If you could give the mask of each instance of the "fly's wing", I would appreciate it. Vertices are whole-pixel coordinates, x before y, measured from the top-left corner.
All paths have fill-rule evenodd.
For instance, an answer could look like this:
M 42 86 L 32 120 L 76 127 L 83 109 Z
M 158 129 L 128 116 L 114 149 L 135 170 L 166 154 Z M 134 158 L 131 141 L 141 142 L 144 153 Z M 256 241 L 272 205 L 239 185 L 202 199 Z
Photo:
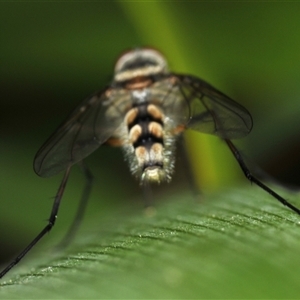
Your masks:
M 56 174 L 64 170 L 68 167 L 83 159 L 93 152 L 109 138 L 111 137 L 122 121 L 119 115 L 107 115 L 107 108 L 111 101 L 111 91 L 108 89 L 102 92 L 97 92 L 87 99 L 71 113 L 67 119 L 42 146 L 37 153 L 34 160 L 34 169 L 37 174 L 43 177 L 48 177 Z
M 189 109 L 187 110 L 189 115 L 189 120 L 185 127 L 205 133 L 215 135 L 225 139 L 237 139 L 245 136 L 252 130 L 252 118 L 249 112 L 242 106 L 231 99 L 227 96 L 199 78 L 193 76 L 174 74 L 173 75 L 177 80 L 177 85 L 183 101 L 187 102 Z
M 152 99 L 152 103 L 157 105 L 161 109 L 164 116 L 164 126 L 165 130 L 176 133 L 178 127 L 186 127 L 186 125 L 190 119 L 190 109 L 189 102 L 185 98 L 180 90 L 181 81 L 177 75 L 169 74 L 164 74 L 157 78 L 154 84 L 152 85 L 150 98 Z

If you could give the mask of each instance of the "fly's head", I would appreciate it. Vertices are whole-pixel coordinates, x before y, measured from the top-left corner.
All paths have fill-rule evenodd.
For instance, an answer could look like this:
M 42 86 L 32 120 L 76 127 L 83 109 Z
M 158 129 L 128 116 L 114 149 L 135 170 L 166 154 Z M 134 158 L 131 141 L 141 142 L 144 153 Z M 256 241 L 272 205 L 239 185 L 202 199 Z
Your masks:
M 164 74 L 168 72 L 167 62 L 163 56 L 157 51 L 153 49 L 147 48 L 142 49 L 137 49 L 129 51 L 122 55 L 118 60 L 115 66 L 114 74 L 114 78 L 115 82 L 120 82 L 129 81 L 135 78 L 139 77 L 143 77 L 154 76 L 158 74 Z

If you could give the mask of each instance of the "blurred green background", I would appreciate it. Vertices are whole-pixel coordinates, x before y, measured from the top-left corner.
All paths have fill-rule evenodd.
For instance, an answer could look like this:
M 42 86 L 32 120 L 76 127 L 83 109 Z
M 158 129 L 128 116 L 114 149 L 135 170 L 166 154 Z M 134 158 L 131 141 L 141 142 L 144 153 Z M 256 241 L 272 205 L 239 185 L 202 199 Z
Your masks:
M 111 79 L 115 60 L 123 51 L 136 47 L 149 46 L 159 49 L 168 58 L 170 69 L 178 72 L 194 74 L 204 79 L 246 107 L 253 114 L 254 128 L 250 135 L 237 143 L 244 154 L 277 179 L 289 185 L 298 185 L 300 178 L 298 171 L 300 149 L 298 123 L 300 108 L 299 98 L 300 88 L 300 4 L 295 2 L 284 3 L 274 2 L 96 2 L 24 2 L 0 3 L 0 51 L 1 116 L 0 179 L 0 257 L 2 263 L 15 255 L 38 231 L 50 212 L 51 202 L 61 178 L 57 176 L 52 179 L 41 179 L 33 173 L 32 164 L 35 153 L 45 140 L 76 105 L 94 91 L 103 88 Z M 99 218 L 120 205 L 142 207 L 141 192 L 137 184 L 131 176 L 119 150 L 103 147 L 86 159 L 96 177 L 91 204 L 88 210 L 88 218 Z M 208 189 L 236 184 L 244 178 L 226 147 L 217 139 L 190 132 L 186 137 L 194 173 L 201 188 Z M 72 219 L 83 183 L 81 174 L 74 168 L 59 216 L 59 223 L 52 232 L 64 231 Z M 188 187 L 184 174 L 184 167 L 180 159 L 173 183 L 164 189 L 173 192 Z

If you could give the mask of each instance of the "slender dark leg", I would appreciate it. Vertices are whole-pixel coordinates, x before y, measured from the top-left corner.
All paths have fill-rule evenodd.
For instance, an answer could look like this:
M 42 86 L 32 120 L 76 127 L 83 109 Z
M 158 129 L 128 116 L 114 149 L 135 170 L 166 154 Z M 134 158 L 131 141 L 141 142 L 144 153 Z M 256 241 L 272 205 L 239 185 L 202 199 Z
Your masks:
M 191 190 L 196 198 L 200 195 L 201 195 L 201 192 L 196 183 L 194 178 L 196 177 L 194 176 L 191 168 L 191 164 L 189 160 L 188 155 L 186 148 L 185 140 L 183 135 L 182 134 L 179 138 L 180 152 L 181 156 L 180 157 L 182 161 L 183 162 L 185 175 Z
M 0 278 L 1 278 L 23 258 L 32 248 L 45 234 L 51 230 L 55 223 L 60 204 L 68 179 L 71 167 L 70 165 L 66 171 L 63 178 L 58 190 L 58 191 L 55 197 L 50 216 L 48 220 L 48 223 L 44 228 L 30 243 L 4 270 L 2 270 L 0 274 Z
M 154 198 L 153 195 L 153 191 L 151 186 L 150 183 L 146 182 L 141 186 L 142 188 L 143 193 L 143 197 L 145 208 L 152 207 L 153 205 Z
M 74 220 L 67 233 L 60 243 L 58 244 L 56 248 L 59 249 L 66 247 L 74 237 L 79 227 L 84 215 L 87 205 L 92 186 L 93 180 L 93 176 L 87 165 L 82 161 L 78 163 L 78 164 L 85 177 L 86 182 L 85 185 L 80 201 Z
M 300 215 L 300 209 L 294 206 L 275 192 L 264 184 L 251 174 L 250 170 L 248 168 L 244 162 L 240 153 L 231 141 L 227 139 L 225 139 L 225 141 L 236 159 L 245 175 L 249 181 L 253 182 L 267 192 L 284 205 L 288 207 L 295 212 Z

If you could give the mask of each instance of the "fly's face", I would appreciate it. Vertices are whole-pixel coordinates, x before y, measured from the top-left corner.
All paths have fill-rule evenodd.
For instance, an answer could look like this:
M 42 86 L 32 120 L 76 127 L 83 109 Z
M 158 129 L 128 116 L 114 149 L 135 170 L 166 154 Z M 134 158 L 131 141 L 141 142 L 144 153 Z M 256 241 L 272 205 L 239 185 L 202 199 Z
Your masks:
M 158 51 L 151 49 L 138 49 L 131 51 L 127 52 L 120 57 L 116 63 L 114 73 L 114 81 L 118 83 L 138 80 L 140 78 L 145 78 L 150 76 L 154 76 L 168 72 L 166 60 L 164 58 Z

